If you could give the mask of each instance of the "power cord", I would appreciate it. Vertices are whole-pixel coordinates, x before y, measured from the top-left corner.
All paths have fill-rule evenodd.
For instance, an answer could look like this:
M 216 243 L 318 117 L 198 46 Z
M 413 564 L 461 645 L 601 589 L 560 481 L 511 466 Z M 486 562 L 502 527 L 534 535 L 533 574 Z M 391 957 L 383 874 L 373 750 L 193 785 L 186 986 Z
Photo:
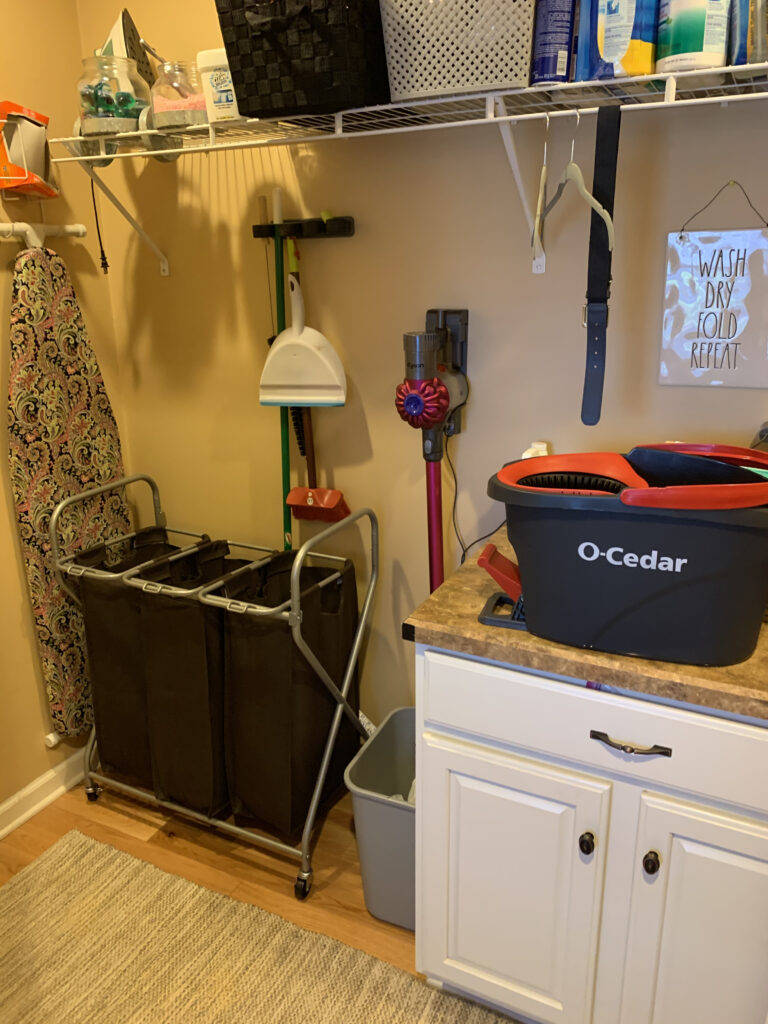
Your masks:
M 449 435 L 445 436 L 445 454 L 453 478 L 454 486 L 454 492 L 451 515 L 453 528 L 462 552 L 461 559 L 463 565 L 468 548 L 464 541 L 458 525 L 457 518 L 458 482 L 456 471 L 451 458 L 449 450 Z
M 108 273 L 109 267 L 108 261 L 105 252 L 102 241 L 98 211 L 96 203 L 94 183 L 91 178 L 91 185 L 92 201 L 95 219 L 95 223 L 100 251 L 100 262 L 102 270 L 105 275 Z
M 466 558 L 466 555 L 472 547 L 491 536 L 504 525 L 505 520 L 501 521 L 495 528 L 470 543 L 467 547 L 466 551 L 462 556 L 460 564 L 463 564 Z
M 473 547 L 494 534 L 500 527 L 504 525 L 504 519 L 498 526 L 467 544 L 465 543 L 457 522 L 458 477 L 449 451 L 449 435 L 445 435 L 445 455 L 453 478 L 454 486 L 454 495 L 451 515 L 453 528 L 462 553 L 460 560 L 460 564 L 464 564 L 469 553 Z

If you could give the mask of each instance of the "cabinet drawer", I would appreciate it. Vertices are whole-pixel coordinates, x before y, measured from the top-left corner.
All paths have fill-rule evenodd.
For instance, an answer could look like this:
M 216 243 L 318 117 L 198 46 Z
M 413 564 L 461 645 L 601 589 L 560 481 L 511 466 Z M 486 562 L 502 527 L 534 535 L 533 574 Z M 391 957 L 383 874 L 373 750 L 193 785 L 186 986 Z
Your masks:
M 419 716 L 423 724 L 483 738 L 526 751 L 590 765 L 604 771 L 615 772 L 656 787 L 671 787 L 764 813 L 768 813 L 768 729 L 728 721 L 700 713 L 670 708 L 527 674 L 522 670 L 487 664 L 428 650 L 418 659 L 421 689 Z M 628 754 L 589 737 L 594 730 L 621 742 L 638 747 L 664 746 L 672 750 L 671 757 Z

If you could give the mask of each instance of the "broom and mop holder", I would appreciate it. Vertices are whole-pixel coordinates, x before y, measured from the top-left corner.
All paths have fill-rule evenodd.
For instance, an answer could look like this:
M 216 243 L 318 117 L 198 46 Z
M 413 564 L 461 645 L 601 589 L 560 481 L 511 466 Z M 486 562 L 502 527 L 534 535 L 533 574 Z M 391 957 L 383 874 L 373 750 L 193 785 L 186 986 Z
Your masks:
M 238 576 L 266 564 L 278 555 L 274 548 L 226 540 L 226 546 L 250 553 L 250 560 L 208 584 L 190 589 L 140 578 L 157 565 L 179 561 L 211 543 L 208 535 L 168 526 L 156 482 L 148 475 L 138 473 L 69 497 L 58 504 L 49 522 L 49 536 L 54 568 L 59 583 L 80 607 L 84 606 L 81 595 L 67 580 L 86 577 L 109 581 L 113 587 L 134 587 L 148 594 L 199 602 L 231 614 L 284 621 L 289 627 L 293 643 L 323 683 L 336 704 L 298 846 L 196 811 L 177 802 L 160 798 L 150 790 L 135 786 L 105 774 L 100 767 L 96 737 L 97 725 L 92 728 L 84 753 L 85 790 L 89 800 L 96 800 L 104 787 L 216 829 L 273 853 L 299 861 L 299 870 L 294 887 L 296 897 L 303 900 L 309 893 L 312 880 L 312 850 L 314 830 L 323 795 L 323 790 L 343 716 L 348 718 L 361 738 L 367 739 L 368 733 L 348 699 L 360 656 L 364 633 L 368 624 L 379 570 L 378 523 L 375 513 L 367 507 L 357 510 L 304 543 L 293 558 L 290 577 L 290 597 L 275 607 L 225 597 L 219 592 Z M 308 560 L 337 569 L 315 585 L 321 588 L 336 582 L 347 559 L 318 550 L 327 540 L 366 517 L 370 525 L 369 578 L 340 686 L 336 684 L 303 635 L 302 587 L 301 574 Z M 66 533 L 66 512 L 71 506 L 95 499 L 107 492 L 121 490 L 137 481 L 147 484 L 151 491 L 154 526 L 166 535 L 173 534 L 192 542 L 118 572 L 77 562 L 83 551 L 63 552 L 60 536 Z M 140 534 L 135 531 L 119 535 L 97 547 L 106 550 L 128 545 Z
M 274 240 L 274 266 L 278 334 L 272 341 L 260 385 L 260 403 L 280 407 L 284 547 L 292 548 L 292 518 L 337 522 L 350 514 L 341 490 L 318 486 L 311 408 L 345 404 L 346 383 L 342 365 L 331 345 L 320 333 L 305 326 L 303 296 L 301 292 L 297 242 L 301 240 L 351 237 L 355 230 L 354 218 L 347 216 L 282 220 L 282 189 L 276 188 L 272 195 L 272 222 L 252 225 L 253 237 Z M 292 419 L 300 454 L 307 459 L 307 486 L 290 487 L 290 423 Z M 292 313 L 291 327 L 286 327 L 285 276 L 284 243 L 288 249 L 288 280 Z M 266 197 L 261 198 L 261 221 L 266 221 Z

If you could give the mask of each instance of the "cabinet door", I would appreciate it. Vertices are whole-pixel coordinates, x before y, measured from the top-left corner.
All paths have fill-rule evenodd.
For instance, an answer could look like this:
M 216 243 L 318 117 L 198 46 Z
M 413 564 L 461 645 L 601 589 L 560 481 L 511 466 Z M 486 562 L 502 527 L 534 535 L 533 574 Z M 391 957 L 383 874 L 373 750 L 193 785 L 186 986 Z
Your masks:
M 417 805 L 418 855 L 417 872 L 417 933 L 419 969 L 463 991 L 507 1009 L 541 1021 L 577 1024 L 590 1020 L 611 787 L 609 782 L 540 762 L 428 732 L 421 737 L 421 780 Z M 579 841 L 589 850 L 588 832 L 594 837 L 594 851 L 582 853 Z
M 622 1008 L 621 1024 L 679 1024 L 690 1021 L 699 1024 L 765 1024 L 768 1017 L 768 824 L 651 794 L 642 794 Z M 660 867 L 649 861 L 650 874 L 642 862 L 649 852 L 657 853 Z

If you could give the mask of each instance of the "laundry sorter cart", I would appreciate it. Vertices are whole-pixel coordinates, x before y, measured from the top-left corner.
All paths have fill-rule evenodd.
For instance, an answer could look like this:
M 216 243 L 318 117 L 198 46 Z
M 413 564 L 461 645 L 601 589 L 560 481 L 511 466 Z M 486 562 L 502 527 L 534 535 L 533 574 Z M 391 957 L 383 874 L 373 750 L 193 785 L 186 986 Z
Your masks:
M 312 885 L 311 847 L 318 814 L 344 790 L 343 769 L 367 736 L 358 711 L 357 667 L 378 577 L 378 522 L 371 509 L 361 509 L 325 529 L 292 553 L 228 541 L 167 527 L 156 483 L 147 475 L 136 475 L 66 498 L 53 512 L 49 533 L 59 582 L 83 608 L 96 722 L 85 750 L 85 786 L 88 799 L 95 800 L 106 787 L 168 810 L 300 863 L 294 889 L 297 898 L 306 898 Z M 152 493 L 154 524 L 95 547 L 77 550 L 67 528 L 67 510 L 74 504 L 136 482 L 146 482 Z M 354 569 L 348 559 L 319 550 L 329 538 L 365 517 L 370 523 L 369 577 L 359 614 Z

